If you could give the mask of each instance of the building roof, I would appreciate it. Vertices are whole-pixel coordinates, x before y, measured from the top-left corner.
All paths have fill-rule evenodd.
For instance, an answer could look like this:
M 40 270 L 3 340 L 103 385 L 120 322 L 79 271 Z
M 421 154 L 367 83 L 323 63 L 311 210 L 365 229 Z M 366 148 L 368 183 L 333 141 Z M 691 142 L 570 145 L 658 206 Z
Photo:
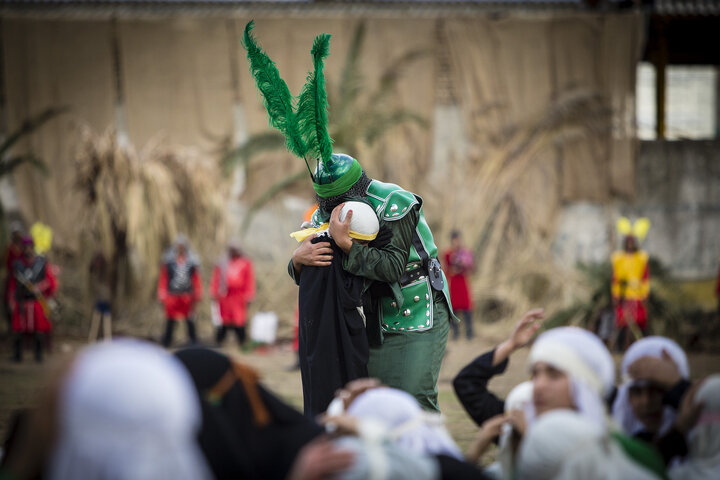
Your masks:
M 720 15 L 720 0 L 654 0 L 653 13 L 665 16 L 711 16 Z
M 0 0 L 0 13 L 14 12 L 32 15 L 51 12 L 60 16 L 66 15 L 101 14 L 168 14 L 183 13 L 200 15 L 227 12 L 256 12 L 286 14 L 290 11 L 300 14 L 312 13 L 325 14 L 346 14 L 349 10 L 355 13 L 384 13 L 406 15 L 441 15 L 508 11 L 513 10 L 534 12 L 563 10 L 596 12 L 635 8 L 640 4 L 648 13 L 664 16 L 720 16 L 720 0 Z
M 562 11 L 585 11 L 587 0 L 0 0 L 0 13 L 26 17 L 73 18 L 146 17 L 176 15 L 202 16 L 254 14 L 288 16 L 320 15 L 325 16 L 342 16 L 364 14 L 387 16 L 420 17 L 458 16 L 496 12 L 500 13 L 510 10 L 531 12 Z

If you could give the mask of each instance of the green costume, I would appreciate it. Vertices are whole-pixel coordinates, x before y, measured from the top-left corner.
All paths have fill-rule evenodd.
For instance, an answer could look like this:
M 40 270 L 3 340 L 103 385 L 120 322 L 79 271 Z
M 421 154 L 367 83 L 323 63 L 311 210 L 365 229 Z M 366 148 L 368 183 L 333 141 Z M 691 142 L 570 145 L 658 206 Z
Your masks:
M 437 261 L 437 249 L 422 210 L 422 198 L 395 185 L 368 179 L 358 161 L 347 155 L 332 153 L 330 139 L 327 133 L 327 110 L 322 61 L 328 54 L 329 35 L 323 34 L 317 36 L 312 51 L 315 66 L 294 109 L 295 102 L 272 62 L 259 48 L 250 34 L 252 22 L 246 27 L 244 40 L 253 73 L 270 115 L 270 123 L 285 134 L 289 150 L 304 159 L 310 171 L 309 161 L 316 159 L 317 164 L 311 176 L 320 206 L 313 215 L 311 223 L 316 227 L 329 220 L 332 208 L 347 200 L 362 200 L 373 206 L 378 216 L 381 229 L 389 229 L 392 234 L 390 242 L 379 248 L 354 244 L 343 261 L 343 269 L 366 280 L 367 310 L 376 313 L 377 325 L 367 324 L 368 331 L 378 332 L 375 347 L 371 348 L 368 372 L 386 385 L 412 393 L 426 410 L 438 410 L 437 383 L 441 363 L 444 353 L 452 314 L 447 283 Z M 384 294 L 378 294 L 370 287 L 373 282 L 385 284 Z M 291 261 L 288 266 L 289 275 L 299 284 L 299 277 Z

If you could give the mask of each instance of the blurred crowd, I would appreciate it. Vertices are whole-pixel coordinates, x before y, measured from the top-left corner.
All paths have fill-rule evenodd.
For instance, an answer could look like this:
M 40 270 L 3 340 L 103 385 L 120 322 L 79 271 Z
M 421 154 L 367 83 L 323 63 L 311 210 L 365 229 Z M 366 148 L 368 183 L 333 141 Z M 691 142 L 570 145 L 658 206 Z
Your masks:
M 316 418 L 302 414 L 262 386 L 255 370 L 216 350 L 193 346 L 171 353 L 157 345 L 133 339 L 118 339 L 86 347 L 56 373 L 43 389 L 34 408 L 17 412 L 4 447 L 0 472 L 1 479 L 208 479 L 212 478 L 301 479 L 573 479 L 720 479 L 720 374 L 693 381 L 685 352 L 671 339 L 650 336 L 633 343 L 622 358 L 619 373 L 605 344 L 594 333 L 575 327 L 560 327 L 542 331 L 543 311 L 536 308 L 519 320 L 508 338 L 464 367 L 452 381 L 456 394 L 479 431 L 467 452 L 462 452 L 445 427 L 440 413 L 425 411 L 413 396 L 370 379 L 355 380 L 337 392 L 326 412 Z M 515 351 L 530 346 L 527 367 L 529 380 L 517 385 L 504 400 L 487 388 L 489 380 L 504 373 Z M 483 465 L 494 445 L 494 463 Z

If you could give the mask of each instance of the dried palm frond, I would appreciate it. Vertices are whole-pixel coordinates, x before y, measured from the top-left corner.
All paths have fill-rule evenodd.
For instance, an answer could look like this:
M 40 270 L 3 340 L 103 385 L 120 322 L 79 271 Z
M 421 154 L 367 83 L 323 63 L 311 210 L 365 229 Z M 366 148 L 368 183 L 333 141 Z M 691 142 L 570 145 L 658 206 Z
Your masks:
M 98 135 L 85 126 L 81 132 L 81 142 L 76 156 L 75 185 L 85 198 L 80 227 L 91 250 L 101 250 L 110 259 L 114 292 L 126 294 L 147 294 L 152 291 L 163 250 L 177 233 L 186 232 L 200 250 L 214 249 L 224 237 L 225 213 L 224 186 L 216 166 L 203 160 L 191 149 L 169 146 L 160 138 L 153 139 L 139 153 L 131 146 L 120 146 L 112 129 Z

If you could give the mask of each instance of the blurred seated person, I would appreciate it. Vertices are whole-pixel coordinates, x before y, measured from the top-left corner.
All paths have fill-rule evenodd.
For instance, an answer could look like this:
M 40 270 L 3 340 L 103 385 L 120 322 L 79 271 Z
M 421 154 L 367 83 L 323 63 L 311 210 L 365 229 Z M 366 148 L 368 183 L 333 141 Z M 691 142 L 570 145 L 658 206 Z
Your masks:
M 621 371 L 624 382 L 618 389 L 612 407 L 612 413 L 615 421 L 625 433 L 648 442 L 654 443 L 668 465 L 674 457 L 682 457 L 687 453 L 686 436 L 693 418 L 678 414 L 681 403 L 691 386 L 689 366 L 686 354 L 678 344 L 666 337 L 650 336 L 633 343 L 623 357 Z

